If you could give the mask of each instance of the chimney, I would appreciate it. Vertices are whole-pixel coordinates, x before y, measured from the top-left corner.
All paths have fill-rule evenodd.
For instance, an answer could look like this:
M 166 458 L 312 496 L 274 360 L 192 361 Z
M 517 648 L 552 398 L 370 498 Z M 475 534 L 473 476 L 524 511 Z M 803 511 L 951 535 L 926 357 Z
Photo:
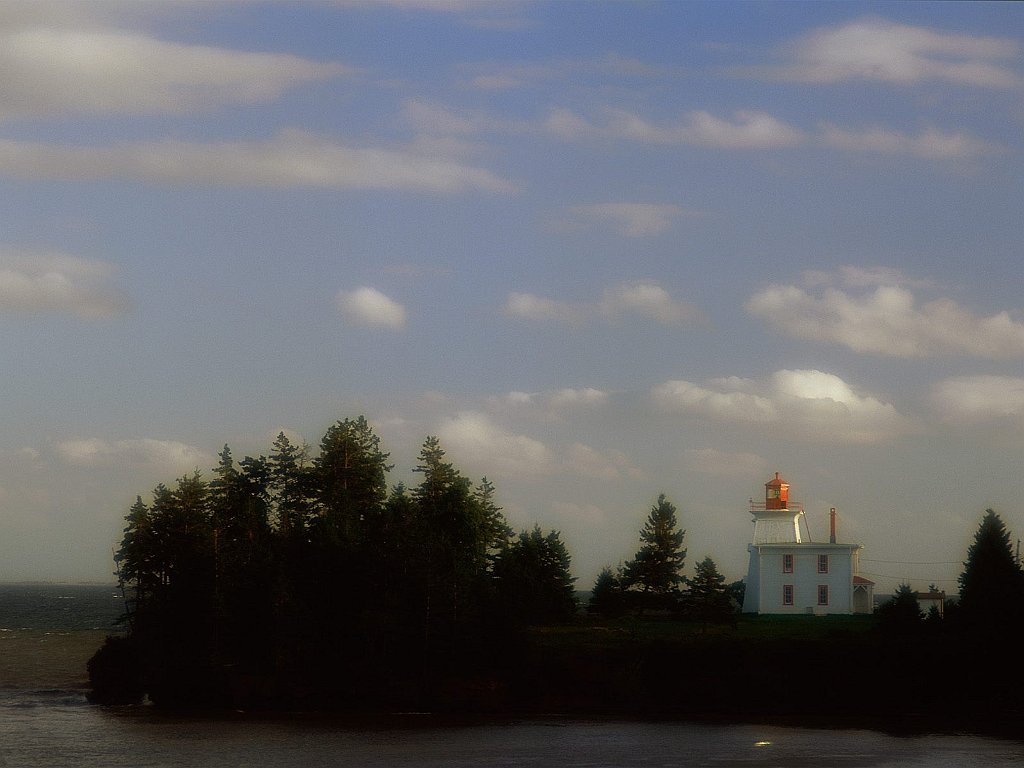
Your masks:
M 829 541 L 832 545 L 836 543 L 836 510 L 833 506 L 830 510 L 830 537 Z

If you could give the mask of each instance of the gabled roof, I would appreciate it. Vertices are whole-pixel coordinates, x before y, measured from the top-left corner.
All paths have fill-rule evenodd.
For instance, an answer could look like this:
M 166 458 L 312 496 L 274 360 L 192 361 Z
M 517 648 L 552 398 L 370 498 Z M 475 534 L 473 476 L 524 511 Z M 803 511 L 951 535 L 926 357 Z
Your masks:
M 867 585 L 872 585 L 872 586 L 876 583 L 862 576 L 856 575 L 853 578 L 853 582 L 856 586 L 858 584 Z

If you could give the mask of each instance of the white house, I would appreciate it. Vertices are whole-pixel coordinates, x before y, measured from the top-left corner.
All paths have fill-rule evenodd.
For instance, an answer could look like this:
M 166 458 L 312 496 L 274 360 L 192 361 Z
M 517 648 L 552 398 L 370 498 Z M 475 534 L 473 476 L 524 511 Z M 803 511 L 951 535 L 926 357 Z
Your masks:
M 873 582 L 858 575 L 861 545 L 837 543 L 835 532 L 835 508 L 830 511 L 830 542 L 812 542 L 801 533 L 800 523 L 805 514 L 802 505 L 789 500 L 789 485 L 777 474 L 767 484 L 764 504 L 751 501 L 754 531 L 752 544 L 748 545 L 749 563 L 743 609 L 745 613 L 770 614 L 837 614 L 870 613 L 873 609 Z
M 927 592 L 914 592 L 920 611 L 927 616 L 932 606 L 936 609 L 940 617 L 944 617 L 944 612 L 946 600 L 946 593 L 935 589 L 931 589 Z

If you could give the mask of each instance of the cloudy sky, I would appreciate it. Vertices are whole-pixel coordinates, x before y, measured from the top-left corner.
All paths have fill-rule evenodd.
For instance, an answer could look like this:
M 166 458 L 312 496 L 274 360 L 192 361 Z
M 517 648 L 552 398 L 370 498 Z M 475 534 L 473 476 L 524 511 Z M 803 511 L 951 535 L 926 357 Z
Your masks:
M 266 453 L 279 430 L 314 444 L 334 420 L 366 414 L 397 464 L 390 481 L 409 480 L 422 439 L 437 434 L 458 468 L 475 480 L 488 475 L 513 526 L 561 529 L 581 587 L 636 551 L 638 531 L 660 492 L 677 503 L 692 562 L 711 554 L 731 581 L 744 575 L 751 526 L 747 501 L 779 470 L 806 507 L 811 536 L 826 537 L 828 508 L 838 507 L 841 539 L 865 544 L 863 571 L 886 589 L 902 580 L 951 588 L 984 508 L 997 509 L 1016 534 L 1024 532 L 1024 214 L 1024 12 L 1016 4 L 844 3 L 526 3 L 401 0 L 306 3 L 4 3 L 0 8 L 0 580 L 108 580 L 125 513 L 136 495 L 213 462 L 224 442 L 238 455 Z

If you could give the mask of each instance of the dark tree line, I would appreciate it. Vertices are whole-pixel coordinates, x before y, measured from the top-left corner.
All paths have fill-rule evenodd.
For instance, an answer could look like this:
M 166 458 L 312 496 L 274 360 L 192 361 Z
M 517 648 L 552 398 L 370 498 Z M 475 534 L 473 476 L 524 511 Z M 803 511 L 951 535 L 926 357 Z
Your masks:
M 198 472 L 179 479 L 173 487 L 158 485 L 147 504 L 139 496 L 127 515 L 125 533 L 115 559 L 127 606 L 127 637 L 110 639 L 89 664 L 95 700 L 132 700 L 146 693 L 155 703 L 176 706 L 296 706 L 341 707 L 424 703 L 444 680 L 469 676 L 497 665 L 507 639 L 526 623 L 569 621 L 576 610 L 569 555 L 557 532 L 543 534 L 538 527 L 515 538 L 495 500 L 495 487 L 485 478 L 474 486 L 448 460 L 436 437 L 427 437 L 418 456 L 418 485 L 388 489 L 389 457 L 364 417 L 336 422 L 324 435 L 316 454 L 279 434 L 269 455 L 235 461 L 226 445 L 209 481 Z

